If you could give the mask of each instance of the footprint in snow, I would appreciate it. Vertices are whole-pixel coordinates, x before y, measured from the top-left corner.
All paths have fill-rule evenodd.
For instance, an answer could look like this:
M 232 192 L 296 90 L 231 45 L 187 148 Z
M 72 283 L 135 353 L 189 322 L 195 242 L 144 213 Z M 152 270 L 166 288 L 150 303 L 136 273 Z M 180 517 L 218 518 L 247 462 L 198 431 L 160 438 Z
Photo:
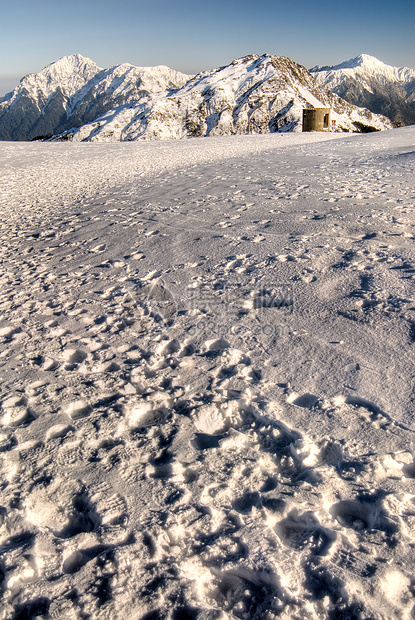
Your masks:
M 94 253 L 101 253 L 105 251 L 106 249 L 106 244 L 99 244 L 91 249 L 90 251 Z

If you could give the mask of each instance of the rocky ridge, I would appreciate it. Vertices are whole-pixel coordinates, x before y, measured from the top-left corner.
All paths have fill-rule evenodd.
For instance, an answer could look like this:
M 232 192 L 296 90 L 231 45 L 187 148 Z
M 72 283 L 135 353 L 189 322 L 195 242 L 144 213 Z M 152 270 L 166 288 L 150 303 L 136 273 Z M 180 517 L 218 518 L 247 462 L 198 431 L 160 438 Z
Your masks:
M 115 107 L 145 99 L 156 92 L 179 88 L 187 82 L 190 76 L 175 71 L 165 66 L 147 67 L 138 67 L 125 63 L 106 69 L 102 69 L 88 58 L 75 53 L 47 66 L 39 73 L 26 75 L 14 91 L 0 99 L 0 140 L 29 140 L 39 137 L 50 136 L 75 126 L 80 126 L 91 121 Z
M 388 119 L 352 105 L 319 84 L 308 70 L 288 58 L 265 54 L 246 56 L 218 69 L 204 72 L 192 77 L 163 66 L 144 68 L 123 64 L 107 69 L 101 69 L 93 62 L 79 55 L 70 56 L 50 65 L 38 74 L 26 76 L 16 90 L 0 100 L 0 139 L 7 140 L 45 139 L 79 141 L 122 141 L 178 138 L 238 134 L 257 134 L 292 131 L 301 131 L 302 111 L 304 107 L 330 107 L 337 131 L 369 131 L 387 129 L 393 127 Z
M 376 58 L 365 54 L 361 55 L 335 66 L 314 67 L 310 70 L 318 84 L 328 88 L 344 99 L 354 105 L 368 107 L 372 112 L 385 114 L 397 125 L 409 125 L 415 123 L 415 70 L 405 67 L 395 67 L 387 65 Z
M 180 89 L 167 93 L 156 93 L 147 99 L 115 109 L 86 125 L 73 129 L 53 139 L 81 141 L 127 141 L 141 139 L 177 139 L 193 137 L 238 134 L 260 134 L 274 132 L 301 131 L 303 107 L 331 107 L 337 131 L 356 131 L 389 129 L 392 125 L 386 118 L 374 115 L 370 111 L 357 108 L 317 84 L 311 74 L 303 67 L 288 58 L 264 54 L 263 56 L 251 55 L 235 60 L 227 66 L 211 71 L 204 72 L 193 77 Z

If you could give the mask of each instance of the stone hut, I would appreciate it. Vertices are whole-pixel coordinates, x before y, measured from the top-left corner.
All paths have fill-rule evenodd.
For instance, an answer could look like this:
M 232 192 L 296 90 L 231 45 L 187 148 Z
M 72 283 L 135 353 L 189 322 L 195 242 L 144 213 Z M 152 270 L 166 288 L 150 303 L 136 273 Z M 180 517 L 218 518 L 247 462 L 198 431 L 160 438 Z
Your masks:
M 317 131 L 330 131 L 331 127 L 331 112 L 330 108 L 304 108 L 303 113 L 302 132 Z

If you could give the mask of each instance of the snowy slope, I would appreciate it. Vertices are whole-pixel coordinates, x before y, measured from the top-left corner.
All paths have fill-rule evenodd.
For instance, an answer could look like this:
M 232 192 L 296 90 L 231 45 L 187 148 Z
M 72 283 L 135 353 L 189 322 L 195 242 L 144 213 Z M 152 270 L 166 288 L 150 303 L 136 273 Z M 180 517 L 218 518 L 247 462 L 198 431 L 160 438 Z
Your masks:
M 415 128 L 406 128 L 368 135 L 298 134 L 216 137 L 206 140 L 112 144 L 0 143 L 1 272 L 0 325 L 1 618 L 49 618 L 248 620 L 363 618 L 386 620 L 414 616 L 413 574 L 415 541 L 414 382 L 414 165 Z
M 40 73 L 27 75 L 13 92 L 0 99 L 0 140 L 29 140 L 42 135 L 53 134 L 76 125 L 88 122 L 117 106 L 139 101 L 148 97 L 150 93 L 175 89 L 185 84 L 190 77 L 163 66 L 149 67 L 136 67 L 126 63 L 107 69 L 100 69 L 93 61 L 76 54 L 65 57 L 43 69 Z
M 356 131 L 360 129 L 359 123 L 378 129 L 390 128 L 391 124 L 386 119 L 350 105 L 324 88 L 319 87 L 306 69 L 289 58 L 266 55 L 252 55 L 233 61 L 230 65 L 196 75 L 180 89 L 169 94 L 158 93 L 134 105 L 122 106 L 83 126 L 66 132 L 56 139 L 80 141 L 128 141 L 140 139 L 159 139 L 270 132 L 301 131 L 302 111 L 304 107 L 331 107 L 339 131 Z
M 191 77 L 163 66 L 142 68 L 124 64 L 102 70 L 93 62 L 79 55 L 72 55 L 51 64 L 39 73 L 26 76 L 15 90 L 0 100 L 0 140 L 22 140 L 59 135 L 61 139 L 112 141 L 242 133 L 261 133 L 300 130 L 303 106 L 332 106 L 339 130 L 355 131 L 363 125 L 381 129 L 390 128 L 390 122 L 365 110 L 360 110 L 335 96 L 324 88 L 318 87 L 306 69 L 284 57 L 251 55 L 233 62 L 228 66 Z
M 411 124 L 415 123 L 415 70 L 405 67 L 399 68 L 387 65 L 372 56 L 361 54 L 355 58 L 335 66 L 314 67 L 310 70 L 318 83 L 328 88 L 354 105 L 367 107 L 374 112 L 385 114 L 393 120 L 400 123 Z

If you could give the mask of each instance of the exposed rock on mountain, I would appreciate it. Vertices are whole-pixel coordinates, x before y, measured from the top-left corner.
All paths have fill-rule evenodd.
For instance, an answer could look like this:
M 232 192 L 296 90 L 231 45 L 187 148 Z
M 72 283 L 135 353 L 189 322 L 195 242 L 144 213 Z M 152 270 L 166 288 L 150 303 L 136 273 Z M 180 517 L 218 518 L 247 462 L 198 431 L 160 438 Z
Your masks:
M 343 131 L 356 131 L 391 128 L 387 119 L 374 115 L 367 110 L 359 109 L 344 101 L 323 87 L 318 86 L 312 76 L 305 68 L 285 57 L 251 55 L 234 61 L 230 65 L 199 74 L 189 80 L 185 86 L 168 94 L 160 93 L 131 105 L 119 107 L 98 118 L 93 122 L 68 132 L 57 138 L 79 141 L 97 140 L 101 141 L 178 138 L 233 134 L 264 133 L 282 131 L 301 131 L 303 107 L 331 107 L 337 130 Z
M 362 54 L 355 58 L 335 66 L 314 67 L 310 70 L 318 83 L 330 89 L 344 99 L 354 105 L 368 107 L 372 112 L 387 115 L 396 125 L 415 124 L 415 70 L 405 67 L 399 68 L 387 65 L 372 56 Z
M 141 139 L 163 139 L 233 134 L 264 133 L 282 131 L 301 131 L 303 107 L 330 107 L 338 131 L 365 131 L 387 129 L 392 126 L 388 120 L 352 105 L 318 84 L 305 68 L 285 57 L 266 55 L 250 55 L 234 61 L 229 65 L 191 77 L 164 67 L 140 68 L 125 64 L 108 69 L 100 69 L 93 62 L 78 55 L 67 57 L 45 68 L 40 74 L 27 76 L 15 90 L 0 101 L 0 139 L 21 140 L 54 134 L 53 140 L 96 141 L 125 141 Z

